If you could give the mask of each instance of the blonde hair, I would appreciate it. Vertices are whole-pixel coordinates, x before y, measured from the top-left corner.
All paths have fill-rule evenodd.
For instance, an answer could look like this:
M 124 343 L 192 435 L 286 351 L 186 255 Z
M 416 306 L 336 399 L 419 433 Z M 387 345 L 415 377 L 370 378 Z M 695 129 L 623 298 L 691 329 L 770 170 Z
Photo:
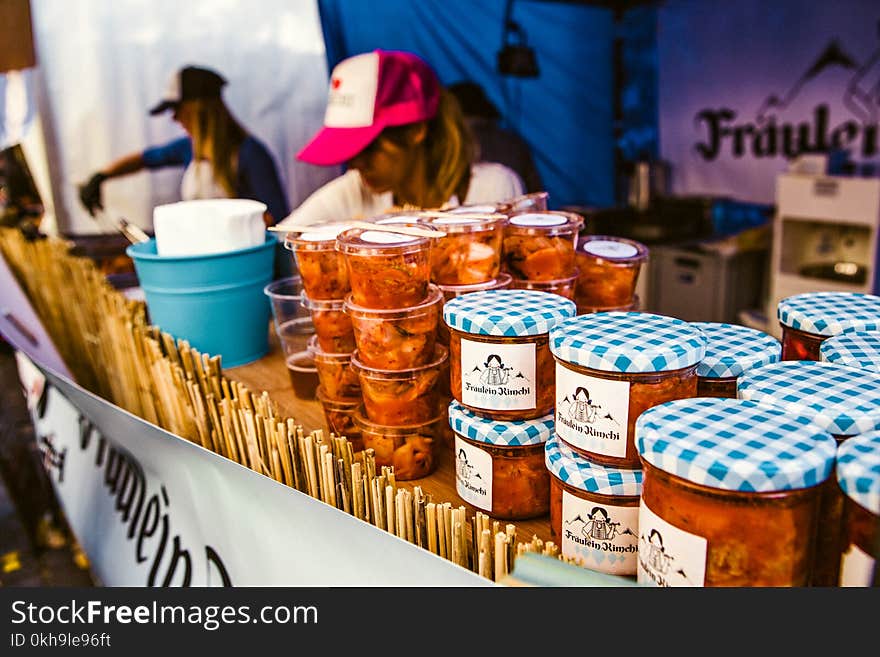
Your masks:
M 233 198 L 237 195 L 236 184 L 238 165 L 238 150 L 248 134 L 233 116 L 220 98 L 193 99 L 195 118 L 192 135 L 194 159 L 204 158 L 209 160 L 216 182 Z

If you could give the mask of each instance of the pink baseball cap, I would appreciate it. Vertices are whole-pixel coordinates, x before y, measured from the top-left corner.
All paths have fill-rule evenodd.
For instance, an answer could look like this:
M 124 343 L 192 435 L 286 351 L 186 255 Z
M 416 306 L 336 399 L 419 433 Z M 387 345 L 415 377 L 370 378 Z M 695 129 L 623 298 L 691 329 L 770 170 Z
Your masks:
M 440 84 L 435 72 L 424 60 L 409 52 L 376 50 L 345 59 L 334 68 L 330 80 L 328 102 L 323 126 L 311 140 L 296 156 L 299 160 L 318 165 L 338 165 L 352 159 L 372 142 L 386 127 L 403 125 L 429 119 L 436 115 L 440 94 Z

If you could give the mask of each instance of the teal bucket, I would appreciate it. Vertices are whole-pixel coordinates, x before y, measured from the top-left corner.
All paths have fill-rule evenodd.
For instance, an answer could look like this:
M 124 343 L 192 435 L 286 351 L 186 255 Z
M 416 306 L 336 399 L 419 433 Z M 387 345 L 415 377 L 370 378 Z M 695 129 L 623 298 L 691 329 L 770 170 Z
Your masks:
M 184 339 L 195 349 L 210 356 L 220 355 L 223 368 L 235 367 L 254 361 L 268 353 L 268 337 L 271 308 L 263 289 L 272 279 L 277 239 L 268 232 L 263 245 L 218 254 L 164 257 L 157 254 L 155 238 L 127 247 L 126 254 L 132 258 L 146 301 L 150 322 L 177 339 Z

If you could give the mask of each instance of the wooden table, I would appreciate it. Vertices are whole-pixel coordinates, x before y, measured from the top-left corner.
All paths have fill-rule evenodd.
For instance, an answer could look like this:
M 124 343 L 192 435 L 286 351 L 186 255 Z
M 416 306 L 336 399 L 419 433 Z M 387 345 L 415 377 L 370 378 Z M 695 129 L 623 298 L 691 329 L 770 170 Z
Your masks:
M 291 417 L 307 431 L 319 428 L 330 434 L 320 403 L 315 398 L 306 399 L 298 397 L 294 392 L 285 362 L 285 357 L 276 337 L 274 330 L 270 330 L 270 349 L 266 356 L 252 363 L 224 370 L 228 377 L 244 384 L 254 392 L 259 393 L 266 391 L 278 406 L 279 410 Z M 460 499 L 456 492 L 454 468 L 455 462 L 453 451 L 444 445 L 440 448 L 437 468 L 434 473 L 425 478 L 407 481 L 398 481 L 398 485 L 410 487 L 418 486 L 437 503 L 450 502 L 455 507 L 466 506 L 469 519 L 477 509 Z M 517 542 L 527 542 L 534 535 L 546 542 L 551 540 L 549 514 L 530 520 L 502 521 L 502 525 L 512 522 L 517 526 Z M 308 335 L 303 335 L 302 348 L 306 347 Z

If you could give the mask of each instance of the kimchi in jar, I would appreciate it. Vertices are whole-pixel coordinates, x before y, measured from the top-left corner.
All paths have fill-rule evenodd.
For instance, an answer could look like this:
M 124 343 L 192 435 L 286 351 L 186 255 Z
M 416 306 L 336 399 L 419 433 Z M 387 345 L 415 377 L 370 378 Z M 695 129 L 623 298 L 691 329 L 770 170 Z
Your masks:
M 351 353 L 356 347 L 354 331 L 350 317 L 344 312 L 344 299 L 321 300 L 317 299 L 313 300 L 304 295 L 302 302 L 303 306 L 308 309 L 318 344 L 323 351 L 331 353 Z
M 697 390 L 697 366 L 705 353 L 706 339 L 702 332 L 682 320 L 664 316 L 638 312 L 622 313 L 613 312 L 581 315 L 559 323 L 550 331 L 550 348 L 556 362 L 555 393 L 556 435 L 576 452 L 594 462 L 621 468 L 637 468 L 641 465 L 634 443 L 634 424 L 639 415 L 649 408 L 671 400 L 694 397 Z
M 328 399 L 345 401 L 355 399 L 359 400 L 361 396 L 360 382 L 357 373 L 351 368 L 351 353 L 337 353 L 324 351 L 317 340 L 317 336 L 311 336 L 307 349 L 313 360 L 324 396 Z
M 432 281 L 439 285 L 467 285 L 484 283 L 496 279 L 500 272 L 502 239 L 507 216 L 502 214 L 477 214 L 462 216 L 449 213 L 440 213 L 424 220 L 424 223 L 444 232 L 445 236 L 438 238 L 433 245 L 431 257 L 431 271 Z
M 844 496 L 843 523 L 843 535 L 841 545 L 839 585 L 847 587 L 868 587 L 877 585 L 876 563 L 880 541 L 880 432 L 873 431 L 849 439 L 838 447 L 836 470 L 837 481 Z
M 792 587 L 810 585 L 815 537 L 823 523 L 819 517 L 820 487 L 831 476 L 836 450 L 835 438 L 803 416 L 792 415 L 771 406 L 739 399 L 697 398 L 669 402 L 643 412 L 636 424 L 636 443 L 643 462 L 643 484 L 640 506 L 637 580 L 640 584 L 662 586 Z
M 782 299 L 777 306 L 777 315 L 782 331 L 782 360 L 820 360 L 821 345 L 827 338 L 850 331 L 880 331 L 880 297 L 868 294 L 843 292 L 816 292 L 795 295 Z
M 553 433 L 553 413 L 535 419 L 503 422 L 479 416 L 452 400 L 448 408 L 448 421 L 455 435 L 456 492 L 461 499 L 493 517 L 501 519 L 523 519 L 546 515 L 549 509 L 549 475 L 544 463 L 544 445 Z
M 737 398 L 737 378 L 752 368 L 780 361 L 781 345 L 777 339 L 761 331 L 744 326 L 713 322 L 692 322 L 691 325 L 702 331 L 708 340 L 705 354 L 697 368 L 698 383 L 696 397 L 716 397 Z
M 648 258 L 648 248 L 640 242 L 620 237 L 601 235 L 583 235 L 578 240 L 575 261 L 579 271 L 576 294 L 577 305 L 588 307 L 609 307 L 626 305 L 632 302 L 641 268 Z
M 820 361 L 833 363 L 846 366 L 866 369 L 876 372 L 880 372 L 880 331 L 858 331 L 852 330 L 827 339 L 820 345 Z
M 553 359 L 549 349 L 548 333 L 558 322 L 575 315 L 575 302 L 554 294 L 530 290 L 507 290 L 475 292 L 447 301 L 443 309 L 443 318 L 450 331 L 450 385 L 453 398 L 472 411 L 498 420 L 520 420 L 538 418 L 551 412 L 554 404 L 554 382 Z
M 586 568 L 610 574 L 635 578 L 636 573 L 638 544 L 638 516 L 643 472 L 639 469 L 620 469 L 591 462 L 574 452 L 555 436 L 547 440 L 545 454 L 546 466 L 550 473 L 550 521 L 551 535 L 559 545 L 563 556 Z
M 556 211 L 513 214 L 505 227 L 502 249 L 503 267 L 515 280 L 548 281 L 564 279 L 573 275 L 575 270 L 575 246 L 578 234 L 583 224 L 583 217 L 575 213 Z
M 423 478 L 436 470 L 438 450 L 443 438 L 443 427 L 446 423 L 445 412 L 428 421 L 409 425 L 392 427 L 374 423 L 365 416 L 361 409 L 354 414 L 353 419 L 363 439 L 363 448 L 373 448 L 377 469 L 383 466 L 393 466 L 396 480 L 410 480 Z
M 285 241 L 285 247 L 292 251 L 302 281 L 303 289 L 306 295 L 315 300 L 342 299 L 349 293 L 349 280 L 344 258 L 336 249 L 336 236 L 351 227 L 346 223 L 329 223 L 313 226 L 298 234 L 289 234 Z

